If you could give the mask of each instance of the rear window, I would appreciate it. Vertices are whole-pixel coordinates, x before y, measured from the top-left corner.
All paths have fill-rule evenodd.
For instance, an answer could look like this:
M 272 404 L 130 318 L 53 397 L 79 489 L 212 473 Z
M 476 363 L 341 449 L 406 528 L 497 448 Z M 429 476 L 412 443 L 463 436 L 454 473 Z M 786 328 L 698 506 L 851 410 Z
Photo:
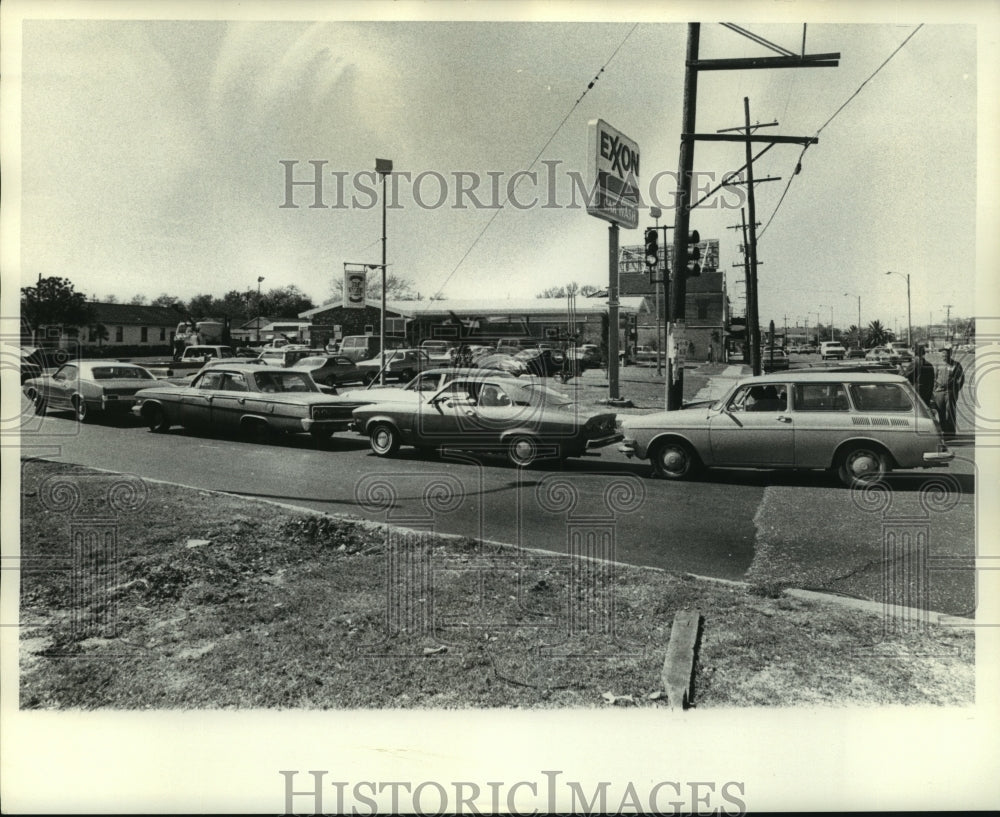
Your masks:
M 92 376 L 94 380 L 117 379 L 154 379 L 151 374 L 143 369 L 134 367 L 108 366 L 94 367 L 92 371 Z
M 873 383 L 871 384 L 852 384 L 850 388 L 852 399 L 858 410 L 871 411 L 895 411 L 904 412 L 913 410 L 913 403 L 908 393 L 900 384 L 890 383 Z

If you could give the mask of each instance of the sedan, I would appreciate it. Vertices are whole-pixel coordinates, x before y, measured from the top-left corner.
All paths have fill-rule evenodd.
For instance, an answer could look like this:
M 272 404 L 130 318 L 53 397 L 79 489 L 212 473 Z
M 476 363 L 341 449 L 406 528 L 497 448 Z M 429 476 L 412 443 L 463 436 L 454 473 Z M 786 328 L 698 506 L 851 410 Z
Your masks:
M 291 370 L 308 372 L 317 384 L 333 387 L 345 383 L 362 382 L 363 378 L 355 362 L 343 356 L 322 354 L 303 358 L 289 367 Z
M 486 370 L 496 370 L 517 376 L 528 374 L 528 368 L 524 361 L 520 360 L 515 356 L 504 353 L 497 353 L 493 354 L 486 354 L 474 359 L 474 365 L 478 368 Z
M 417 372 L 430 368 L 431 363 L 427 352 L 419 349 L 390 349 L 386 353 L 367 360 L 360 361 L 356 364 L 358 373 L 362 381 L 368 383 L 372 382 L 378 378 L 380 371 L 384 370 L 384 377 L 391 377 L 405 382 L 411 380 Z
M 625 439 L 620 449 L 626 456 L 650 460 L 657 476 L 674 480 L 689 477 L 702 467 L 740 467 L 794 469 L 828 469 L 836 473 L 845 485 L 851 486 L 879 481 L 892 469 L 943 467 L 955 457 L 944 443 L 939 425 L 904 377 L 880 373 L 803 371 L 758 376 L 737 383 L 725 397 L 710 406 L 628 417 L 623 424 Z
M 37 414 L 44 414 L 48 409 L 73 411 L 79 422 L 87 422 L 97 414 L 121 414 L 131 410 L 136 400 L 136 393 L 155 382 L 154 376 L 145 368 L 129 363 L 104 360 L 75 360 L 60 367 L 50 375 L 40 375 L 26 380 L 22 387 L 24 393 L 33 403 Z
M 410 445 L 427 452 L 444 448 L 503 454 L 515 466 L 526 467 L 541 459 L 561 460 L 582 456 L 587 450 L 606 446 L 621 439 L 614 413 L 585 410 L 573 404 L 569 397 L 535 381 L 495 376 L 487 371 L 475 375 L 451 379 L 445 386 L 417 403 L 376 403 L 357 408 L 353 411 L 357 430 L 368 436 L 373 453 L 383 458 L 395 454 L 401 445 Z
M 186 428 L 225 432 L 239 432 L 258 439 L 266 439 L 277 433 L 309 433 L 318 438 L 327 438 L 336 431 L 348 428 L 351 422 L 351 412 L 355 405 L 322 392 L 308 373 L 264 365 L 214 366 L 200 373 L 188 387 L 148 387 L 135 394 L 136 404 L 133 411 L 143 419 L 152 432 L 164 432 L 176 424 Z
M 560 350 L 548 348 L 539 348 L 537 349 L 526 349 L 516 354 L 514 358 L 523 364 L 527 372 L 542 377 L 547 377 L 563 372 L 566 358 Z
M 789 369 L 790 364 L 788 356 L 783 349 L 773 348 L 766 348 L 762 350 L 761 362 L 763 370 L 766 372 Z

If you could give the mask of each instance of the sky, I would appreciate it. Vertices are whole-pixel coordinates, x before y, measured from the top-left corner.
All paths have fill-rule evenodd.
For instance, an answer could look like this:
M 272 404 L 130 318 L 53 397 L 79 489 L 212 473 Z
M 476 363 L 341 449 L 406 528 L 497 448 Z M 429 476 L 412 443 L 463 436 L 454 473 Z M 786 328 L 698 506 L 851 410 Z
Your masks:
M 640 146 L 640 188 L 664 206 L 664 223 L 672 223 L 673 177 L 677 169 L 687 26 L 644 8 L 615 22 L 349 21 L 317 18 L 345 13 L 337 3 L 299 5 L 301 19 L 148 19 L 122 20 L 26 19 L 21 30 L 20 235 L 16 264 L 22 286 L 47 275 L 65 276 L 90 298 L 227 293 L 295 284 L 317 303 L 327 301 L 345 262 L 380 263 L 382 211 L 371 173 L 376 158 L 387 158 L 403 173 L 386 215 L 387 262 L 423 296 L 500 299 L 529 296 L 569 282 L 606 286 L 608 279 L 608 224 L 572 204 L 572 176 L 588 177 L 588 121 L 601 117 Z M 760 318 L 782 323 L 857 323 L 859 294 L 862 322 L 906 327 L 906 281 L 886 271 L 909 274 L 914 325 L 976 312 L 977 170 L 980 41 L 971 13 L 933 16 L 872 79 L 871 75 L 916 30 L 916 22 L 809 23 L 804 33 L 807 53 L 840 52 L 839 68 L 703 72 L 698 83 L 697 132 L 743 126 L 745 98 L 762 133 L 820 137 L 804 154 L 798 145 L 777 145 L 753 165 L 757 191 Z M 692 228 L 719 241 L 735 312 L 744 309 L 738 230 L 745 193 L 728 190 L 692 212 Z M 701 35 L 702 58 L 770 56 L 774 53 L 717 23 L 704 23 Z M 696 145 L 694 166 L 705 186 L 744 164 L 743 144 L 702 142 Z M 794 52 L 802 48 L 803 24 L 769 16 L 763 22 L 735 21 Z M 314 163 L 322 163 L 324 207 L 314 207 L 313 187 L 285 183 L 313 179 Z M 620 231 L 621 245 L 639 244 L 651 220 L 643 208 L 638 229 Z M 504 194 L 518 172 L 534 170 L 514 189 L 517 207 Z M 481 206 L 459 190 L 476 175 Z

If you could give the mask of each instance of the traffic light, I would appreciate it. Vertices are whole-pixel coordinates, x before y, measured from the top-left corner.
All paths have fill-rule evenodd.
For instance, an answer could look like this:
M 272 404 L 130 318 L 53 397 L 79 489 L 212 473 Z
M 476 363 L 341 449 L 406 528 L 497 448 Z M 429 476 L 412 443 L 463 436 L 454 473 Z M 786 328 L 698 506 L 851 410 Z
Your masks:
M 699 276 L 701 273 L 701 267 L 699 262 L 701 255 L 699 246 L 700 240 L 700 234 L 696 231 L 690 231 L 685 251 L 685 268 L 687 277 Z
M 645 260 L 647 265 L 651 267 L 656 267 L 659 262 L 658 233 L 658 228 L 653 227 L 645 229 Z

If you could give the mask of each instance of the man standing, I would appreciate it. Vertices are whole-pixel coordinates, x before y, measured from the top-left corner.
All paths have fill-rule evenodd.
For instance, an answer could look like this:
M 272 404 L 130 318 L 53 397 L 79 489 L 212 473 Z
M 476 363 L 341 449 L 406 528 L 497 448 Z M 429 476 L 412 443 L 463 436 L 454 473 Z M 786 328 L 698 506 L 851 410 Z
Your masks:
M 918 345 L 915 350 L 914 359 L 908 364 L 900 364 L 899 373 L 908 378 L 920 397 L 929 408 L 932 404 L 935 381 L 935 368 L 925 359 L 925 349 L 924 345 Z
M 964 370 L 960 363 L 952 359 L 952 348 L 948 344 L 943 351 L 943 362 L 935 369 L 934 396 L 937 407 L 939 421 L 943 432 L 947 434 L 955 434 L 957 430 L 956 423 L 956 406 L 958 396 L 964 385 Z

